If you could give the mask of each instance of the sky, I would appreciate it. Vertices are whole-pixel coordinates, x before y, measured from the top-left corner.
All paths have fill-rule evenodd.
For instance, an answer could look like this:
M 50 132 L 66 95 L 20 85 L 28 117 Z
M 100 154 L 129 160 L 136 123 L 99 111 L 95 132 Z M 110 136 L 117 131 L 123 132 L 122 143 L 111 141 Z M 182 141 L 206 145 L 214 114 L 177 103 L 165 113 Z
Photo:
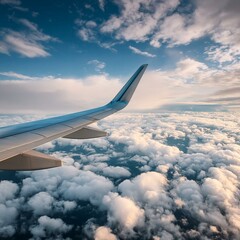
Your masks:
M 239 16 L 240 4 L 238 0 L 206 0 L 182 1 L 178 0 L 160 1 L 156 0 L 116 1 L 101 0 L 87 1 L 52 1 L 0 0 L 0 112 L 5 113 L 49 113 L 54 114 L 70 112 L 97 106 L 107 103 L 141 64 L 149 64 L 148 68 L 128 110 L 133 111 L 230 111 L 238 111 L 240 103 L 239 57 L 240 53 L 240 20 Z
M 57 139 L 38 147 L 36 150 L 60 159 L 65 163 L 63 167 L 38 171 L 0 171 L 0 239 L 85 239 L 105 240 L 140 239 L 167 240 L 238 239 L 240 235 L 240 188 L 240 69 L 240 0 L 196 0 L 192 1 L 168 0 L 136 0 L 48 1 L 0 0 L 0 127 L 76 111 L 96 107 L 109 102 L 141 64 L 149 65 L 128 107 L 123 111 L 98 122 L 98 127 L 109 133 L 107 137 L 87 140 Z

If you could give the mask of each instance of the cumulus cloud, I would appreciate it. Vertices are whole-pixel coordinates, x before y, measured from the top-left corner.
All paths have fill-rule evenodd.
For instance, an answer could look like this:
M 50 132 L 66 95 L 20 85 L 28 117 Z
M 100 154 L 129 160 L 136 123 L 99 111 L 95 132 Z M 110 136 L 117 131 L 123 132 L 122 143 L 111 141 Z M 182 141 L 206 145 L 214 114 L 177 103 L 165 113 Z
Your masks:
M 164 191 L 163 190 L 164 188 L 167 184 L 167 180 L 165 176 L 159 173 L 155 172 L 146 172 L 148 173 L 143 173 L 132 180 L 126 180 L 121 183 L 118 187 L 120 191 L 125 196 L 127 196 L 133 199 L 138 202 L 145 202 L 150 204 L 153 202 L 157 202 L 162 201 L 159 199 Z
M 0 232 L 0 236 L 2 236 L 6 238 L 14 235 L 16 231 L 16 226 L 15 228 L 16 221 L 18 214 L 18 202 L 17 198 L 15 201 L 16 194 L 19 189 L 18 185 L 9 181 L 1 181 L 0 184 Z
M 113 187 L 113 186 L 112 182 L 105 178 L 101 176 L 95 175 L 94 173 L 90 172 L 86 172 L 82 171 L 82 174 L 81 174 L 72 178 L 73 181 L 63 181 L 59 189 L 60 194 L 66 199 L 69 200 L 80 200 L 89 201 L 93 204 L 98 204 L 102 199 L 104 195 L 110 191 Z
M 119 238 L 130 239 L 140 236 L 147 239 L 158 239 L 219 238 L 224 239 L 237 238 L 240 232 L 239 217 L 239 191 L 240 169 L 239 165 L 240 149 L 238 143 L 240 138 L 238 113 L 204 113 L 185 112 L 177 113 L 117 114 L 99 122 L 99 126 L 110 133 L 109 138 L 78 141 L 60 139 L 53 142 L 54 148 L 46 148 L 41 151 L 56 152 L 60 158 L 67 156 L 72 159 L 68 166 L 56 169 L 31 172 L 20 172 L 15 175 L 14 182 L 4 181 L 0 182 L 0 237 L 12 237 L 23 232 L 31 234 L 34 239 L 49 238 L 60 238 L 75 236 L 100 239 L 104 238 L 115 239 Z M 115 177 L 119 170 L 128 170 L 131 175 L 125 176 L 124 180 L 111 176 L 111 180 L 107 178 L 104 169 L 112 170 Z M 24 118 L 13 116 L 13 118 L 0 116 L 0 122 L 7 124 L 33 118 L 29 116 Z
M 96 230 L 94 237 L 95 240 L 107 240 L 105 239 L 111 240 L 115 240 L 117 239 L 115 235 L 110 232 L 112 232 L 110 228 L 103 226 L 102 227 L 98 227 Z
M 52 196 L 45 192 L 39 192 L 29 199 L 28 203 L 29 205 L 32 209 L 34 213 L 34 214 L 41 215 L 47 213 L 51 211 L 53 202 L 54 202 L 54 198 Z
M 0 203 L 3 203 L 9 199 L 15 198 L 14 197 L 18 190 L 18 185 L 14 183 L 7 181 L 1 181 L 0 184 L 0 193 L 1 191 L 0 199 Z
M 41 216 L 38 220 L 38 225 L 34 226 L 32 226 L 30 230 L 33 235 L 35 239 L 40 239 L 48 237 L 49 235 L 52 236 L 56 236 L 58 237 L 67 232 L 70 230 L 71 230 L 72 226 L 71 225 L 67 225 L 61 220 L 63 219 L 55 218 L 51 218 L 47 216 Z
M 122 197 L 115 193 L 108 193 L 110 194 L 104 196 L 103 201 L 103 203 L 108 210 L 108 221 L 113 225 L 116 221 L 128 231 L 132 231 L 134 227 L 139 226 L 143 226 L 144 220 L 144 210 L 138 207 L 135 203 L 135 202 L 126 197 Z

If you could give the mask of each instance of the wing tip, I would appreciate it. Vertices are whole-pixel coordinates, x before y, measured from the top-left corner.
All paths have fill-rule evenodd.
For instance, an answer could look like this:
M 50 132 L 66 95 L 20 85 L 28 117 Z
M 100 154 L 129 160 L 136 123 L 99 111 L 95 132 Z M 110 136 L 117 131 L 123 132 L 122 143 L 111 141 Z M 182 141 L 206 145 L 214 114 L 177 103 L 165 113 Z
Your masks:
M 127 105 L 131 99 L 132 96 L 138 84 L 148 65 L 149 64 L 142 64 L 132 76 L 127 82 L 113 99 L 111 102 L 111 103 L 118 102 L 123 102 Z

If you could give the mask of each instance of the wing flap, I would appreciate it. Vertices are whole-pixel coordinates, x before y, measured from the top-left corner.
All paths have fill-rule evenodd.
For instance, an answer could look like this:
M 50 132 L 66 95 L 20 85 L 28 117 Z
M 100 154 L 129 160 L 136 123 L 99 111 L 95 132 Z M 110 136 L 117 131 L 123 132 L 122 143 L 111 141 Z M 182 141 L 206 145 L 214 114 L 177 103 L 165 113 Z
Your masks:
M 32 170 L 38 170 L 52 168 L 62 166 L 62 161 L 51 156 L 32 150 L 29 151 L 12 157 L 0 162 L 0 170 L 17 170 L 15 171 L 23 170 L 27 171 Z
M 107 136 L 107 132 L 101 130 L 96 128 L 90 127 L 84 127 L 77 131 L 72 133 L 65 136 L 64 137 L 64 138 L 75 139 L 85 139 L 94 138 L 103 137 Z

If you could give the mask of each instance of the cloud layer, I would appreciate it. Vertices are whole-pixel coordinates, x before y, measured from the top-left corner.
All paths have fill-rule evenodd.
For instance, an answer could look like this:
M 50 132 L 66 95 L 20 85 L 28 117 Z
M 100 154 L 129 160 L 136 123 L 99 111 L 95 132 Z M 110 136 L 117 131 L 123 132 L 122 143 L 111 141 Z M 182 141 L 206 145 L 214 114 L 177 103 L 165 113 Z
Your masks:
M 240 233 L 239 208 L 239 187 L 240 165 L 239 161 L 240 151 L 239 144 L 240 138 L 238 113 L 175 113 L 152 114 L 120 114 L 112 116 L 99 122 L 99 126 L 110 133 L 108 138 L 77 141 L 75 140 L 59 139 L 38 149 L 66 161 L 63 168 L 31 172 L 19 172 L 0 182 L 0 215 L 1 237 L 8 237 L 29 236 L 35 239 L 50 238 L 64 239 L 79 236 L 91 239 L 137 239 L 141 238 L 152 239 L 196 239 L 206 238 L 237 239 Z M 1 116 L 1 124 L 8 124 L 18 121 L 29 120 L 31 116 L 27 118 L 18 117 L 12 118 Z M 2 171 L 2 180 L 6 176 Z
M 128 109 L 141 110 L 156 110 L 166 105 L 193 104 L 202 106 L 206 106 L 204 110 L 206 111 L 208 106 L 221 106 L 216 110 L 238 110 L 240 105 L 240 98 L 238 89 L 240 85 L 239 72 L 239 64 L 237 63 L 224 67 L 220 70 L 216 70 L 203 63 L 191 58 L 186 58 L 177 62 L 176 67 L 168 70 L 147 70 L 143 77 L 129 106 Z M 33 77 L 13 72 L 1 72 L 3 80 L 0 83 L 0 108 L 3 113 L 45 112 L 54 113 L 77 111 L 88 108 L 95 107 L 108 103 L 121 88 L 123 84 L 119 78 L 112 78 L 102 71 L 106 64 L 95 59 L 88 63 L 95 66 L 95 70 L 101 75 L 93 75 L 83 78 L 64 78 L 51 76 L 39 77 Z

